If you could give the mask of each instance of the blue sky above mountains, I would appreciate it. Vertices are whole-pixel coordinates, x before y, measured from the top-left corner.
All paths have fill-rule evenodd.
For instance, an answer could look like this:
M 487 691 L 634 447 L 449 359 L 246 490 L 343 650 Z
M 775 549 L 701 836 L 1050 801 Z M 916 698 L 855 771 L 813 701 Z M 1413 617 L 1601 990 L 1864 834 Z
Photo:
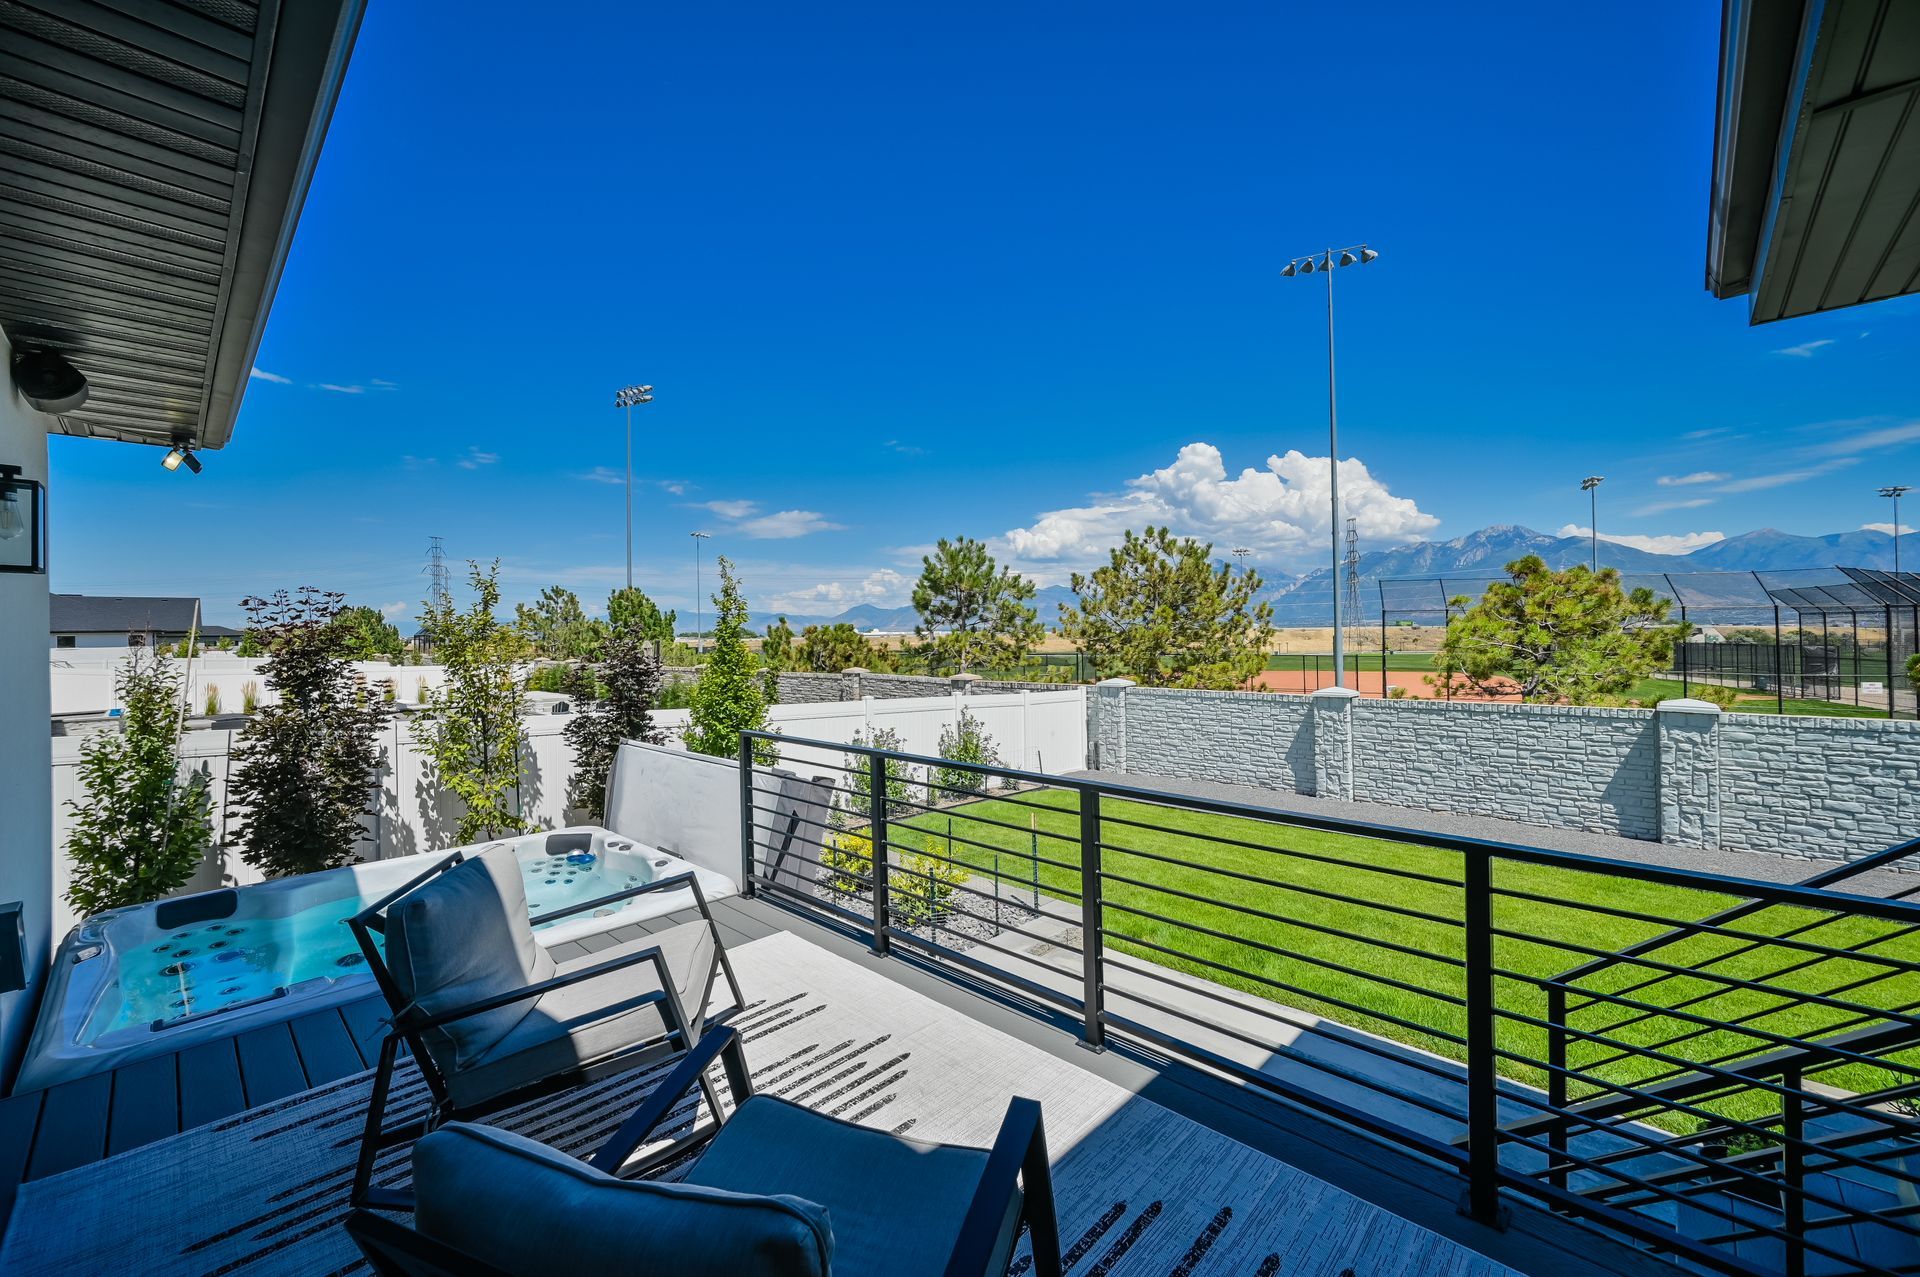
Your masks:
M 163 473 L 149 449 L 55 440 L 52 573 L 60 591 L 199 593 L 222 621 L 242 594 L 312 582 L 407 617 L 418 605 L 427 537 L 440 534 L 454 558 L 502 558 L 509 600 L 565 583 L 596 604 L 622 577 L 623 424 L 612 391 L 637 380 L 659 387 L 637 418 L 636 552 L 640 584 L 690 610 L 696 528 L 740 564 L 755 610 L 830 615 L 854 604 L 899 605 L 926 545 L 965 532 L 1051 584 L 1148 520 L 1254 550 L 1271 570 L 1309 572 L 1325 560 L 1325 308 L 1320 277 L 1279 278 L 1288 257 L 1366 239 L 1382 259 L 1338 274 L 1343 486 L 1369 551 L 1511 523 L 1577 536 L 1589 523 L 1579 478 L 1602 473 L 1600 530 L 1644 550 L 1685 550 L 1760 527 L 1830 535 L 1889 520 L 1876 486 L 1920 480 L 1920 304 L 1904 300 L 1757 329 L 1701 289 L 1718 23 L 1714 5 L 1382 7 L 1364 17 L 1257 5 L 691 6 L 578 6 L 564 24 L 525 23 L 517 7 L 475 5 L 458 25 L 421 5 L 372 5 L 232 444 L 195 476 Z

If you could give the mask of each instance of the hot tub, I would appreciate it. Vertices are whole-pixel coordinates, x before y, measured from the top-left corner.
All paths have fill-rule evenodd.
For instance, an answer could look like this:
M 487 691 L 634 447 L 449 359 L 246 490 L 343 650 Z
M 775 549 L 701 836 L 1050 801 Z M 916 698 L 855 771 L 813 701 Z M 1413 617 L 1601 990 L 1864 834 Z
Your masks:
M 458 849 L 473 854 L 499 844 L 489 843 L 349 866 L 341 869 L 170 899 L 96 915 L 75 927 L 55 954 L 42 1007 L 15 1090 L 44 1087 L 364 997 L 376 987 L 345 920 Z M 505 840 L 520 861 L 531 915 L 536 916 L 678 874 L 694 872 L 708 900 L 735 893 L 728 878 L 602 828 L 578 827 Z M 540 926 L 535 937 L 550 947 L 692 905 L 690 889 L 644 895 Z

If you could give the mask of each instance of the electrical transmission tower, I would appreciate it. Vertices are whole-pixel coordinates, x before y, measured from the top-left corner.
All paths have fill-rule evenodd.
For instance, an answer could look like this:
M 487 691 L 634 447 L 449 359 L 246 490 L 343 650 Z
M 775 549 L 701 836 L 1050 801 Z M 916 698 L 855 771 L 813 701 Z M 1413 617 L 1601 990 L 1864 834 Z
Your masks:
M 436 609 L 444 609 L 450 603 L 450 570 L 447 563 L 442 536 L 431 536 L 427 558 L 427 563 L 423 571 L 429 578 L 428 599 L 431 606 Z
M 1343 590 L 1344 594 L 1344 619 L 1347 629 L 1346 651 L 1358 652 L 1365 631 L 1361 618 L 1360 595 L 1359 550 L 1356 518 L 1350 516 L 1346 522 Z

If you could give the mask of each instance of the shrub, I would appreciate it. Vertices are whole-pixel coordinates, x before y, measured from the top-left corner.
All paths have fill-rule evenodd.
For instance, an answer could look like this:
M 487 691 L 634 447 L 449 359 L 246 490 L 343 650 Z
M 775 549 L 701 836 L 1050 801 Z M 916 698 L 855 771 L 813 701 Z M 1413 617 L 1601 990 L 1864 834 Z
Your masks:
M 900 864 L 891 868 L 889 876 L 890 903 L 896 919 L 909 926 L 939 923 L 946 918 L 951 908 L 950 902 L 957 889 L 969 876 L 968 867 L 954 862 L 949 853 L 945 858 L 934 853 L 936 835 L 929 832 L 926 836 L 926 855 L 903 855 Z
M 619 745 L 626 740 L 662 743 L 665 734 L 652 723 L 651 710 L 663 676 L 648 639 L 619 631 L 605 641 L 597 676 L 604 685 L 604 696 L 586 699 L 576 710 L 563 732 L 574 749 L 575 763 L 569 786 L 568 800 L 574 807 L 590 812 L 595 820 L 604 820 L 607 782 Z M 578 687 L 592 688 L 597 672 L 583 665 L 572 669 L 561 667 L 571 678 L 570 686 L 561 688 L 578 697 Z
M 417 676 L 415 702 L 420 705 L 427 705 L 430 701 L 430 694 L 428 682 L 425 676 Z
M 551 663 L 538 666 L 525 679 L 525 688 L 529 691 L 563 693 L 578 695 L 571 667 L 564 663 Z
M 1739 698 L 1737 690 L 1731 687 L 1714 684 L 1695 685 L 1691 690 L 1693 696 L 1725 710 L 1733 709 Z
M 696 689 L 684 741 L 690 751 L 724 757 L 737 756 L 741 732 L 766 728 L 766 688 L 758 673 L 755 658 L 745 645 L 746 608 L 732 564 L 724 555 L 717 560 L 721 581 L 720 591 L 714 598 L 713 640 Z M 769 742 L 759 741 L 754 752 L 755 761 L 763 765 L 778 763 L 778 753 Z
M 199 866 L 212 837 L 205 776 L 197 773 L 180 780 L 176 737 L 180 689 L 168 657 L 158 650 L 147 656 L 136 649 L 115 676 L 116 697 L 122 704 L 121 733 L 96 733 L 83 744 L 78 771 L 89 801 L 85 807 L 70 802 L 75 822 L 66 842 L 73 872 L 64 897 L 83 916 L 159 898 L 184 885 Z
M 847 896 L 866 895 L 870 885 L 872 846 L 871 839 L 865 834 L 849 832 L 834 832 L 827 840 L 822 850 L 822 862 L 830 872 L 828 887 L 836 893 Z
M 204 714 L 212 717 L 221 713 L 221 698 L 219 686 L 215 684 L 208 684 L 204 690 Z
M 991 737 L 986 732 L 981 720 L 963 707 L 955 723 L 942 729 L 936 750 L 943 759 L 996 767 L 1001 761 Z M 950 791 L 972 794 L 984 793 L 990 780 L 987 775 L 960 768 L 932 768 L 931 780 L 934 787 L 929 796 L 932 802 L 952 796 Z
M 245 862 L 271 877 L 314 872 L 351 863 L 367 834 L 361 823 L 383 761 L 377 738 L 388 712 L 352 670 L 347 631 L 334 624 L 343 596 L 307 587 L 291 595 L 281 590 L 270 599 L 244 599 L 250 630 L 269 651 L 262 671 L 276 691 L 276 703 L 254 713 L 236 737 L 230 794 L 245 809 L 234 833 Z
M 256 712 L 259 707 L 259 699 L 260 687 L 258 681 L 249 679 L 242 684 L 241 690 L 243 711 L 248 714 Z
M 465 805 L 455 834 L 461 843 L 476 842 L 527 829 L 527 822 L 512 806 L 520 781 L 521 691 L 515 666 L 531 654 L 526 639 L 514 628 L 502 625 L 494 615 L 499 602 L 498 561 L 489 570 L 472 561 L 468 578 L 475 597 L 467 611 L 459 611 L 443 596 L 428 600 L 422 623 L 445 670 L 445 682 L 427 698 L 432 712 L 415 716 L 411 724 L 415 741 L 428 757 L 437 782 Z
M 849 793 L 846 810 L 862 819 L 870 818 L 870 759 L 864 754 L 848 753 L 844 755 Z M 885 794 L 886 812 L 890 817 L 898 814 L 907 806 L 911 773 L 907 763 L 890 759 L 885 762 Z M 874 730 L 869 740 L 864 732 L 855 732 L 850 741 L 851 746 L 887 751 L 901 751 L 905 744 L 896 731 L 888 727 Z

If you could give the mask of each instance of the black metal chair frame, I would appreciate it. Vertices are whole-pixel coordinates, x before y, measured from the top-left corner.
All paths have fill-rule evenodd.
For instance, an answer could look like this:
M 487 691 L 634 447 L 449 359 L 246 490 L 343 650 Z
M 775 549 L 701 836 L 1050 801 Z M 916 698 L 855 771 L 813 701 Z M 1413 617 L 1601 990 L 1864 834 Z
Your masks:
M 1058 1227 L 1041 1107 L 1037 1101 L 1017 1097 L 1010 1102 L 944 1272 L 946 1277 L 981 1277 L 999 1240 L 1009 1201 L 1024 1183 L 1021 1219 L 1029 1235 L 1035 1277 L 1063 1277 Z M 721 1061 L 736 1108 L 753 1098 L 753 1089 L 737 1029 L 727 1024 L 710 1029 L 628 1119 L 586 1162 L 596 1170 L 632 1178 L 684 1155 L 690 1142 L 705 1144 L 726 1120 L 705 1074 L 716 1060 Z M 419 1277 L 439 1273 L 472 1273 L 480 1277 L 506 1277 L 497 1269 L 451 1245 L 425 1237 L 405 1225 L 363 1208 L 350 1213 L 345 1226 L 379 1277 Z M 707 1097 L 716 1121 L 694 1140 L 677 1142 L 629 1165 L 635 1151 L 647 1142 L 686 1092 L 697 1084 Z
M 680 1000 L 661 950 L 656 946 L 556 976 L 545 981 L 431 1015 L 404 1001 L 374 937 L 385 933 L 387 911 L 407 894 L 466 860 L 465 852 L 455 852 L 348 919 L 348 924 L 392 1014 L 380 1051 L 350 1198 L 354 1206 L 411 1211 L 412 1194 L 371 1186 L 376 1159 L 387 1149 L 413 1141 L 448 1120 L 472 1120 L 660 1060 L 694 1044 L 694 1024 L 721 1024 L 740 1012 L 745 998 L 696 875 L 690 871 L 528 919 L 530 927 L 654 892 L 690 887 L 698 910 L 713 936 L 717 972 L 725 976 L 733 1004 L 710 1016 L 689 1017 Z M 621 1000 L 604 1009 L 604 1015 L 623 1014 L 647 1005 L 659 1005 L 665 1028 L 659 1038 L 604 1060 L 566 1070 L 461 1109 L 452 1102 L 449 1083 L 425 1047 L 421 1034 L 428 1029 L 531 999 L 556 989 L 644 963 L 652 963 L 660 989 Z M 385 1112 L 401 1045 L 407 1045 L 433 1100 L 425 1116 L 388 1129 Z M 681 1140 L 676 1151 L 684 1151 L 711 1136 L 711 1130 Z M 717 1096 L 703 1076 L 700 1081 L 712 1111 L 720 1110 Z M 698 993 L 702 1011 L 711 995 L 713 971 Z

